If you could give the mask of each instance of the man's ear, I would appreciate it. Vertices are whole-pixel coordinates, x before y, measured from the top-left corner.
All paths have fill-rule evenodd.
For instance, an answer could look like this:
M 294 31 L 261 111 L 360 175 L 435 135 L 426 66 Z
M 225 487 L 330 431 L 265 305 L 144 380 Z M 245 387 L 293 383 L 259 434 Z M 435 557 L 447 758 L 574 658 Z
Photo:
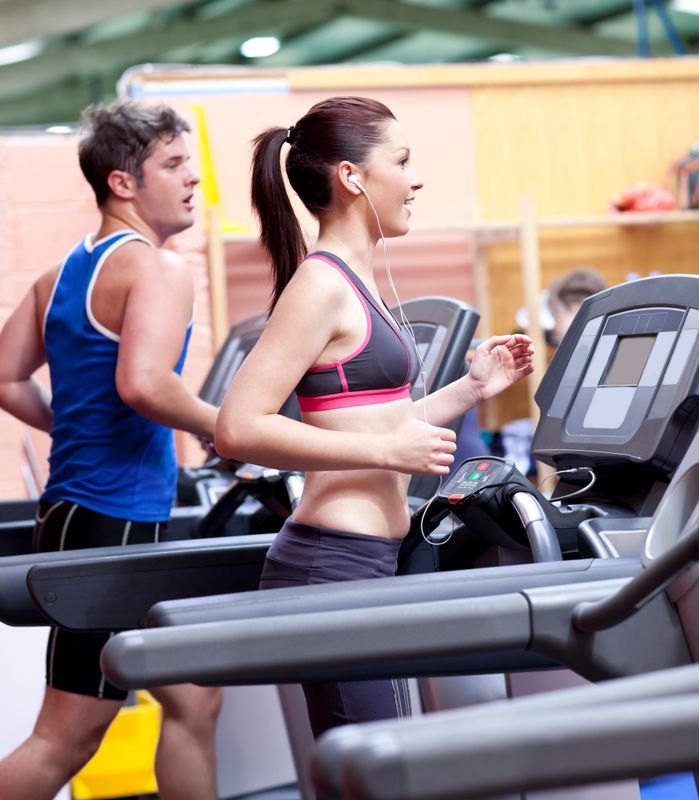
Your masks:
M 133 199 L 137 183 L 134 176 L 127 172 L 119 170 L 113 170 L 109 175 L 107 179 L 108 186 L 113 194 L 118 198 L 124 200 L 128 200 Z

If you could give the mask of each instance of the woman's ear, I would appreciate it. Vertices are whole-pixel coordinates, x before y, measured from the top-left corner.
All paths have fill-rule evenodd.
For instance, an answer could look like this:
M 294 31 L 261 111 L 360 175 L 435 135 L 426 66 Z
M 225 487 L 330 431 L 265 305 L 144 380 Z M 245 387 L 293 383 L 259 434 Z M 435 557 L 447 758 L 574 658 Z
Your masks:
M 338 179 L 345 190 L 354 195 L 358 195 L 364 193 L 362 182 L 362 177 L 359 173 L 359 169 L 355 165 L 348 161 L 341 161 L 337 168 Z

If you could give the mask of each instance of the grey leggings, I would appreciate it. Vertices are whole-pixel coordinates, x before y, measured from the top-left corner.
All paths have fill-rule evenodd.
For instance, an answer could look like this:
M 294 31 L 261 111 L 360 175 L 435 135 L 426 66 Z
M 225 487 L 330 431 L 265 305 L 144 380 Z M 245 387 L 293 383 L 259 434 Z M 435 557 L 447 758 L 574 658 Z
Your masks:
M 274 541 L 267 555 L 260 584 L 260 589 L 266 589 L 389 576 L 395 574 L 397 556 L 400 544 L 398 540 L 350 532 L 287 520 Z M 401 717 L 410 717 L 411 712 L 407 681 L 399 680 L 373 680 L 332 683 L 309 683 L 303 685 L 312 730 L 316 739 L 328 729 L 346 724 Z

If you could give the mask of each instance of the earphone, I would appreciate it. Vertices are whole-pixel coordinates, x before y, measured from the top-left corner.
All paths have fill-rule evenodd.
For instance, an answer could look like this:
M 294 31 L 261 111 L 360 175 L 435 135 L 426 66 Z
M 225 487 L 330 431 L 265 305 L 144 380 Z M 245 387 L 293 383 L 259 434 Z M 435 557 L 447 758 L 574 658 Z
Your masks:
M 348 178 L 348 182 L 354 184 L 362 193 L 366 194 L 366 191 L 360 182 L 357 176 L 352 173 Z
M 427 407 L 427 397 L 426 374 L 425 366 L 418 347 L 414 331 L 403 310 L 393 279 L 387 245 L 378 215 L 371 199 L 367 192 L 355 174 L 350 174 L 346 180 L 357 187 L 366 199 L 376 220 L 382 244 L 385 268 L 391 289 L 396 300 L 399 311 L 400 322 L 407 331 L 413 342 L 418 360 L 423 384 L 423 397 L 424 421 L 428 424 Z M 452 530 L 447 538 L 440 542 L 435 542 L 428 539 L 424 531 L 424 525 L 426 514 L 433 501 L 437 498 L 443 482 L 442 477 L 439 475 L 439 482 L 436 490 L 424 507 L 420 522 L 420 531 L 423 539 L 432 546 L 440 546 L 448 543 L 454 532 L 453 519 L 452 522 Z
M 384 262 L 388 280 L 399 310 L 400 323 L 407 331 L 414 344 L 416 354 L 418 359 L 423 386 L 423 397 L 424 421 L 428 424 L 427 401 L 426 369 L 418 347 L 413 329 L 403 310 L 393 279 L 387 245 L 378 214 L 368 193 L 361 183 L 357 175 L 351 173 L 347 179 L 348 183 L 354 184 L 365 197 L 376 220 L 383 249 Z M 439 482 L 436 490 L 424 507 L 420 522 L 420 532 L 424 541 L 433 546 L 441 546 L 450 541 L 454 531 L 454 526 L 452 518 L 452 530 L 448 536 L 440 542 L 435 542 L 428 539 L 424 530 L 425 517 L 430 506 L 438 496 L 442 486 L 443 480 L 439 475 Z
M 361 183 L 357 175 L 351 173 L 347 179 L 348 182 L 354 184 L 365 197 L 376 220 L 380 237 L 382 244 L 384 260 L 388 281 L 397 304 L 399 311 L 400 324 L 406 329 L 413 342 L 418 360 L 423 383 L 425 416 L 425 422 L 427 422 L 427 413 L 426 372 L 425 367 L 422 359 L 413 329 L 403 310 L 393 279 L 387 245 L 378 214 L 371 199 L 366 190 Z

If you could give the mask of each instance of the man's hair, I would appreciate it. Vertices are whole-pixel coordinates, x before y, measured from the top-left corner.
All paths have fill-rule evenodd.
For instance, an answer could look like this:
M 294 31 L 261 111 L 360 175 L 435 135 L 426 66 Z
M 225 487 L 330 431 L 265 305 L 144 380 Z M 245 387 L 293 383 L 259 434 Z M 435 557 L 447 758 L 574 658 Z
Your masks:
M 163 104 L 150 104 L 130 100 L 90 106 L 83 111 L 81 119 L 83 133 L 79 146 L 79 161 L 83 174 L 93 190 L 99 207 L 103 206 L 110 194 L 107 179 L 112 171 L 121 170 L 134 176 L 140 185 L 143 179 L 143 164 L 153 151 L 158 141 L 163 138 L 170 141 L 176 136 L 190 129 L 189 124 L 171 108 Z
M 596 271 L 588 267 L 583 267 L 571 271 L 549 285 L 549 304 L 555 310 L 556 303 L 566 309 L 580 304 L 588 297 L 607 288 L 607 284 L 603 277 Z

